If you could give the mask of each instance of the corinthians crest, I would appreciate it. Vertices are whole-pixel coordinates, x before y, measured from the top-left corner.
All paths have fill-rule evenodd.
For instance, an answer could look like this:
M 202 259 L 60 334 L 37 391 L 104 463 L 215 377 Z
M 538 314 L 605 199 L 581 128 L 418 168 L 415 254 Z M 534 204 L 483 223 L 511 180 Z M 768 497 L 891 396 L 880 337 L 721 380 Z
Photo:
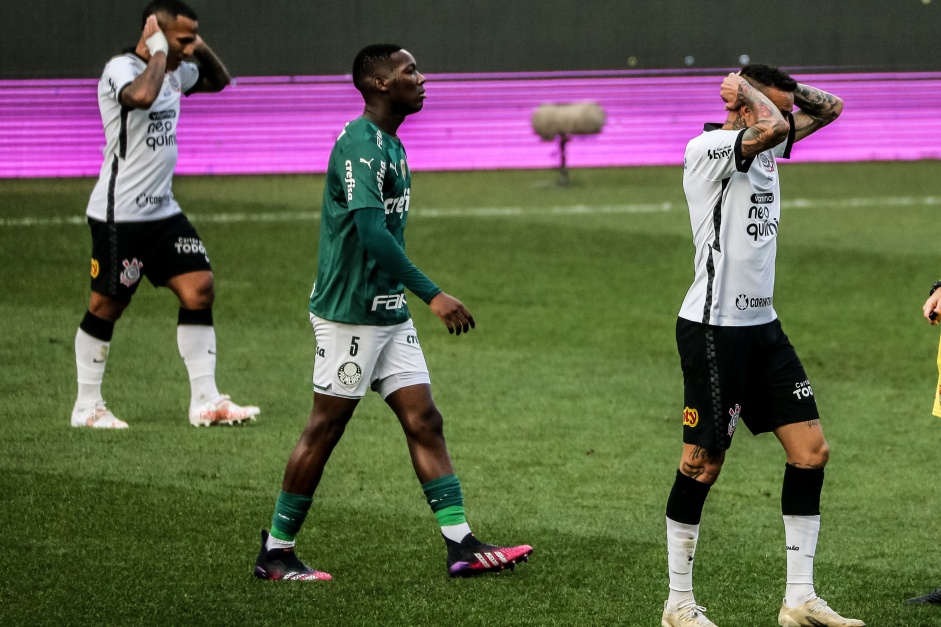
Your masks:
M 121 273 L 120 278 L 122 284 L 129 287 L 138 282 L 141 276 L 141 268 L 143 267 L 143 263 L 134 258 L 130 262 L 126 259 L 122 261 L 124 269 Z

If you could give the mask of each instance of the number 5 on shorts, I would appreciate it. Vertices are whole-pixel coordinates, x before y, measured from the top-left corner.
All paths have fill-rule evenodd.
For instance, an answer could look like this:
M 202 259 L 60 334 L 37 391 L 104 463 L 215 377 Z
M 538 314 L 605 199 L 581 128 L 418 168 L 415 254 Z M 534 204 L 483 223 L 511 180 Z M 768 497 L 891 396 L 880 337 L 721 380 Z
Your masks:
M 354 357 L 357 355 L 359 346 L 357 342 L 360 338 L 357 336 L 352 336 L 350 348 L 350 356 Z

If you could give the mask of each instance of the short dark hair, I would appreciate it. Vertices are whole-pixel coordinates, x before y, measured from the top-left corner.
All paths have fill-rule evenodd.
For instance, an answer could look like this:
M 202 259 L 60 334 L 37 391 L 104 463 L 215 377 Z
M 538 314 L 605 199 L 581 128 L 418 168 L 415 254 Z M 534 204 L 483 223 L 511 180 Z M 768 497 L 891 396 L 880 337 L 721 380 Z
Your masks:
M 352 74 L 354 85 L 362 92 L 368 79 L 375 68 L 385 63 L 389 62 L 391 56 L 404 48 L 395 44 L 373 44 L 362 49 L 356 56 L 353 63 Z
M 797 82 L 785 72 L 778 68 L 758 63 L 746 64 L 740 71 L 739 74 L 767 87 L 773 87 L 786 92 L 792 92 L 796 90 L 797 86 Z
M 145 8 L 143 14 L 141 28 L 143 28 L 148 18 L 157 13 L 166 13 L 170 18 L 175 18 L 181 15 L 194 21 L 198 21 L 197 15 L 193 9 L 180 0 L 152 0 Z

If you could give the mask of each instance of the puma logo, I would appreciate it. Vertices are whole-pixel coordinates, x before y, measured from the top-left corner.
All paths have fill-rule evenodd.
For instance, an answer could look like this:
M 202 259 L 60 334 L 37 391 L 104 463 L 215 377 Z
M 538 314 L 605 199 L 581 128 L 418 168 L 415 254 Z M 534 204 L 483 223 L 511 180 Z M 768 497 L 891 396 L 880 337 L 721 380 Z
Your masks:
M 371 171 L 371 164 L 374 159 L 374 158 L 367 161 L 366 159 L 362 158 L 358 160 L 362 163 L 366 164 L 369 168 Z

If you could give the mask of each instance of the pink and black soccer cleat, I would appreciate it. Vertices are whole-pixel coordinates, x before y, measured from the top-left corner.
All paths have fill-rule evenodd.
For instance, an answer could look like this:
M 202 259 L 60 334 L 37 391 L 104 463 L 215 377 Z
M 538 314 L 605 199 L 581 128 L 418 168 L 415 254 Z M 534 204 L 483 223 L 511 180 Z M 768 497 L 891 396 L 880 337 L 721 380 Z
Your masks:
M 261 579 L 285 581 L 325 581 L 333 579 L 330 574 L 312 569 L 298 559 L 292 548 L 284 549 L 267 549 L 266 545 L 269 533 L 263 529 L 261 533 L 262 540 L 261 549 L 257 558 L 254 573 L 255 577 Z
M 517 564 L 528 561 L 534 549 L 528 545 L 509 547 L 496 546 L 483 543 L 476 539 L 473 534 L 469 534 L 459 543 L 446 540 L 448 547 L 448 556 L 447 563 L 449 577 L 468 577 L 488 573 L 492 573 L 514 569 Z

